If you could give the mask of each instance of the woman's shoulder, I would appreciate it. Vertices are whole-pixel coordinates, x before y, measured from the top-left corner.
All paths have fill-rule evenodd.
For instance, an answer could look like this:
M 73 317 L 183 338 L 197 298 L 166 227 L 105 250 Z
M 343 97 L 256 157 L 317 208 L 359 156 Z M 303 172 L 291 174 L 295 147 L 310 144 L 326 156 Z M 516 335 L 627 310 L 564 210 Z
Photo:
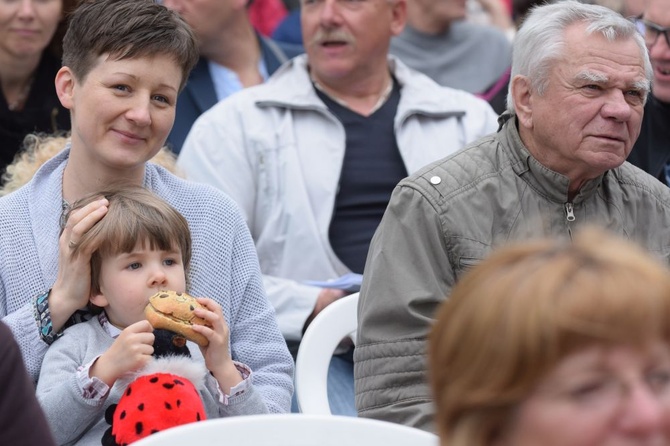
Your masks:
M 152 191 L 171 204 L 187 218 L 192 214 L 198 215 L 215 214 L 228 214 L 241 217 L 240 211 L 236 203 L 225 193 L 209 185 L 187 180 L 176 175 L 161 166 L 150 164 L 152 172 L 149 187 Z
M 6 225 L 15 224 L 26 225 L 29 219 L 29 193 L 27 187 L 23 187 L 5 195 L 0 197 L 0 227 L 5 227 Z

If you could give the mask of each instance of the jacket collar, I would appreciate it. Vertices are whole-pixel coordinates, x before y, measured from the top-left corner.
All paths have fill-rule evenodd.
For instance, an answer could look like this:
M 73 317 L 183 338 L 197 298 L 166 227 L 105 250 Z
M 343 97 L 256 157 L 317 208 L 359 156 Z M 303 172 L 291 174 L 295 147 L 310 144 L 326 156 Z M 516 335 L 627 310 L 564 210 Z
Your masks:
M 517 118 L 504 111 L 498 120 L 501 125 L 499 132 L 500 140 L 512 159 L 512 167 L 515 173 L 531 187 L 539 193 L 551 200 L 558 203 L 568 203 L 569 178 L 546 167 L 534 158 L 525 146 L 520 137 L 517 126 Z M 571 202 L 578 203 L 595 194 L 608 172 L 586 182 Z
M 209 71 L 208 60 L 201 57 L 196 65 L 191 72 L 187 83 L 182 94 L 188 94 L 197 105 L 201 113 L 215 105 L 217 103 L 217 99 L 214 85 Z
M 462 106 L 455 101 L 450 89 L 443 87 L 438 87 L 430 78 L 411 69 L 393 56 L 388 56 L 389 68 L 400 85 L 402 90 L 401 99 L 396 117 L 401 120 L 408 115 L 419 111 L 423 114 L 432 116 L 465 115 L 466 111 Z M 325 106 L 315 93 L 308 71 L 308 62 L 307 55 L 303 54 L 292 59 L 281 67 L 271 78 L 268 82 L 258 87 L 256 104 L 260 107 L 271 106 L 300 109 L 318 109 L 327 110 Z M 430 90 L 430 94 L 425 93 Z

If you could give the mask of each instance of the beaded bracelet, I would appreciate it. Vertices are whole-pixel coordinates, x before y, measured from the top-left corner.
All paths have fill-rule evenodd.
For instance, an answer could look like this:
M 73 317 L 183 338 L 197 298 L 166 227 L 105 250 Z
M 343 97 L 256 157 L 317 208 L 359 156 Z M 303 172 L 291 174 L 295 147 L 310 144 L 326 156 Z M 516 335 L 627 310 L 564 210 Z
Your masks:
M 52 289 L 49 290 L 37 296 L 35 303 L 35 319 L 37 323 L 41 338 L 46 344 L 50 345 L 63 334 L 59 332 L 54 332 L 50 313 L 48 303 L 48 298 Z

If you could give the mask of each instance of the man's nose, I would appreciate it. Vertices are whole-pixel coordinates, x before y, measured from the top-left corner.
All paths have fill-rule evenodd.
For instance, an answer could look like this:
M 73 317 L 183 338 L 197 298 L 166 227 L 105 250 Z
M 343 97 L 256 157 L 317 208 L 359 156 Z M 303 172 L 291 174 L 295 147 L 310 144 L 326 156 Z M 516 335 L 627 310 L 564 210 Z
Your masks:
M 625 95 L 626 93 L 620 90 L 613 90 L 607 95 L 606 100 L 602 108 L 603 115 L 607 118 L 612 118 L 621 121 L 628 121 L 632 114 L 632 106 L 626 99 Z
M 339 5 L 338 1 L 334 0 L 325 0 L 322 5 L 320 13 L 320 19 L 321 25 L 325 27 L 329 27 L 340 22 L 340 16 Z

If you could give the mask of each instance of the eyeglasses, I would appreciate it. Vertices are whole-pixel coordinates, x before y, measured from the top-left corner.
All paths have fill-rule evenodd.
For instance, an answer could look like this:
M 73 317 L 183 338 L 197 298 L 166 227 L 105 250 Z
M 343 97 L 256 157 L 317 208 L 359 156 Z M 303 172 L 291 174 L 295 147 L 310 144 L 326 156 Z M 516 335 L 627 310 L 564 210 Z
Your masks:
M 610 413 L 618 408 L 628 400 L 635 386 L 645 388 L 649 396 L 657 403 L 666 408 L 670 407 L 670 370 L 667 364 L 648 371 L 642 376 L 634 378 L 633 381 L 626 381 L 619 377 L 611 375 L 589 377 L 584 380 L 580 379 L 570 384 L 553 383 L 552 389 L 541 389 L 539 394 L 550 401 L 558 399 L 564 401 L 570 401 L 574 404 L 602 413 Z
M 648 47 L 654 46 L 657 42 L 660 35 L 663 34 L 667 44 L 670 48 L 670 34 L 669 36 L 670 27 L 664 27 L 644 19 L 638 17 L 633 19 L 638 30 L 644 38 L 645 42 Z

